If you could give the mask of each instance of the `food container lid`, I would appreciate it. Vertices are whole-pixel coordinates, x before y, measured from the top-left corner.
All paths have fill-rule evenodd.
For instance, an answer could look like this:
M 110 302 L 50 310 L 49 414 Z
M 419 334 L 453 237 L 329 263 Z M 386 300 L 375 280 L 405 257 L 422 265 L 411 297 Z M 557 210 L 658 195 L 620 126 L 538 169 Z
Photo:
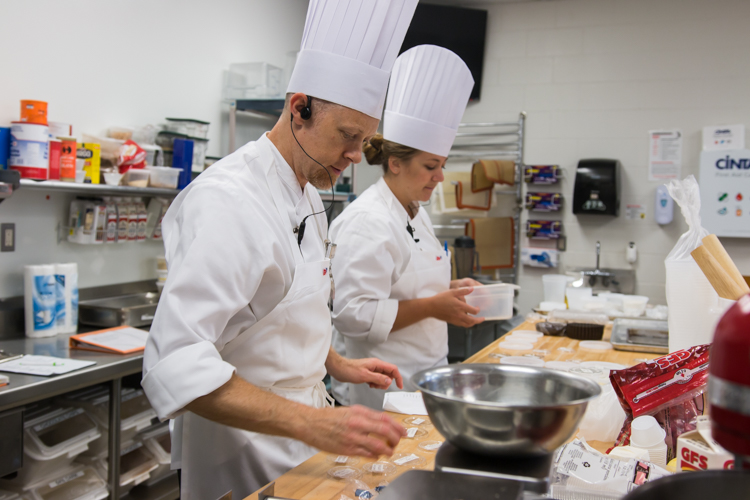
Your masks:
M 125 443 L 121 449 L 120 456 L 120 485 L 125 486 L 131 483 L 139 484 L 146 480 L 150 477 L 150 473 L 160 465 L 141 440 L 132 440 Z M 84 457 L 79 460 L 85 460 L 89 463 L 95 465 L 102 475 L 106 477 L 108 470 L 108 464 L 105 458 Z
M 139 430 L 143 429 L 149 426 L 156 413 L 151 407 L 142 389 L 123 388 L 121 392 L 121 429 L 126 430 L 134 427 Z M 98 386 L 89 390 L 80 391 L 69 396 L 63 400 L 73 406 L 77 406 L 88 410 L 100 426 L 105 429 L 109 428 L 108 418 L 109 404 L 109 390 L 105 387 Z
M 500 364 L 530 366 L 543 367 L 545 364 L 543 360 L 539 358 L 530 356 L 507 356 L 499 360 Z
M 146 430 L 139 435 L 148 449 L 154 456 L 160 464 L 171 464 L 171 438 L 167 422 Z
M 24 449 L 26 454 L 37 460 L 50 460 L 66 454 L 70 455 L 77 454 L 88 448 L 88 443 L 101 436 L 96 424 L 85 410 L 81 408 L 61 407 L 54 405 L 44 407 L 34 410 L 28 415 L 24 425 L 25 433 L 29 438 L 25 443 Z
M 66 470 L 53 478 L 49 478 L 37 484 L 30 492 L 36 500 L 96 500 L 104 498 L 108 495 L 107 484 L 90 466 L 76 466 Z

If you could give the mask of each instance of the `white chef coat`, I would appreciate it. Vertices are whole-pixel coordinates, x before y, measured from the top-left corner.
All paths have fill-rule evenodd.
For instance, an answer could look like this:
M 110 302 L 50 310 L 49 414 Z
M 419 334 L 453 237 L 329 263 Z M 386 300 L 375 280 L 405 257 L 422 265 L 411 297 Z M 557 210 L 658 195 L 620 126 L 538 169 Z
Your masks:
M 398 310 L 399 301 L 432 296 L 450 288 L 450 257 L 437 239 L 426 211 L 421 207 L 413 220 L 382 178 L 369 188 L 334 220 L 330 228 L 331 239 L 338 244 L 332 267 L 336 270 L 336 296 L 333 303 L 334 347 L 341 350 L 341 336 L 344 341 L 347 358 L 375 357 L 396 364 L 405 380 L 420 370 L 447 363 L 447 323 L 433 318 L 427 318 L 411 326 L 391 332 Z M 370 388 L 365 385 L 348 385 L 348 400 L 339 383 L 333 382 L 335 387 L 334 394 L 346 403 L 363 404 L 381 410 L 384 391 Z M 414 230 L 414 238 L 407 231 L 407 220 Z M 388 390 L 398 390 L 394 382 Z
M 186 404 L 223 386 L 235 372 L 254 385 L 314 407 L 326 404 L 319 384 L 326 372 L 324 364 L 330 344 L 330 322 L 325 304 L 330 287 L 323 244 L 327 223 L 323 213 L 309 218 L 301 249 L 297 245 L 292 231 L 305 216 L 324 209 L 316 189 L 309 182 L 303 191 L 292 170 L 266 135 L 213 165 L 178 195 L 163 220 L 163 234 L 169 273 L 145 349 L 143 387 L 160 418 L 182 417 Z M 183 469 L 183 482 L 189 485 L 182 498 L 210 498 L 234 488 L 234 495 L 244 496 L 315 453 L 314 449 L 294 440 L 240 431 L 189 414 L 175 426 L 173 457 Z M 283 326 L 286 321 L 310 332 L 305 338 L 290 338 Z M 296 311 L 295 297 L 308 296 L 307 309 Z M 310 318 L 316 318 L 316 325 L 309 325 Z

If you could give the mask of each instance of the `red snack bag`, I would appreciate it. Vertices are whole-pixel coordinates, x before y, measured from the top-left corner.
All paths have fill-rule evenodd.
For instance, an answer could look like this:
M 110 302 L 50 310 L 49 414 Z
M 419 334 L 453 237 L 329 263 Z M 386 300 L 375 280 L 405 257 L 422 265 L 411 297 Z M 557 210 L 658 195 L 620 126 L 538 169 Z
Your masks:
M 120 173 L 123 174 L 128 170 L 132 168 L 144 168 L 147 154 L 138 144 L 131 140 L 128 140 L 120 147 L 118 161 L 118 168 Z
M 627 415 L 626 421 L 614 446 L 628 445 L 630 438 L 630 423 L 634 418 L 644 415 L 653 415 L 667 433 L 665 440 L 669 449 L 668 460 L 674 456 L 677 437 L 681 434 L 695 429 L 697 416 L 702 415 L 705 407 L 703 396 L 708 378 L 709 354 L 709 345 L 701 345 L 678 351 L 656 359 L 636 365 L 628 369 L 612 371 L 609 377 L 622 407 Z

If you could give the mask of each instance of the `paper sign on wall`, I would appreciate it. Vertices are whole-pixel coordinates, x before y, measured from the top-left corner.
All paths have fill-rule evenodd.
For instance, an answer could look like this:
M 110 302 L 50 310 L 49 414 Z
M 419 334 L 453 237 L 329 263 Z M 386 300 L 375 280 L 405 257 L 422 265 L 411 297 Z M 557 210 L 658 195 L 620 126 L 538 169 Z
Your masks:
M 650 131 L 649 156 L 649 181 L 661 181 L 681 178 L 682 135 L 679 130 L 662 130 L 660 131 Z
M 703 127 L 703 151 L 728 150 L 739 150 L 745 148 L 745 128 L 743 124 L 736 125 L 716 126 Z
M 741 237 L 750 237 L 750 149 L 727 151 L 703 151 L 701 155 L 700 170 L 701 218 L 703 226 L 710 232 L 718 236 Z

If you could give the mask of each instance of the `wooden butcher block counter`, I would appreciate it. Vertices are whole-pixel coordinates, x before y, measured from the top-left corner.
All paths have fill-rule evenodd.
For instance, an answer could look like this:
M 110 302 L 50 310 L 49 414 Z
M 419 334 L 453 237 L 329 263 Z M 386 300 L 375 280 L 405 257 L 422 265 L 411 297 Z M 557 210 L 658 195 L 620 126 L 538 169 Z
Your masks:
M 342 493 L 352 498 L 354 493 L 348 493 L 350 485 L 345 481 L 328 478 L 328 471 L 339 464 L 334 463 L 336 457 L 326 452 L 321 452 L 278 478 L 275 482 L 274 496 L 299 500 L 337 500 Z M 534 346 L 535 354 L 540 357 L 544 354 L 544 361 L 605 361 L 630 366 L 659 356 L 654 354 L 609 350 L 601 351 L 578 348 L 579 341 L 563 337 L 545 336 Z M 395 454 L 415 454 L 425 459 L 423 463 L 414 468 L 433 470 L 436 451 L 426 451 L 419 448 L 419 444 L 428 441 L 444 441 L 444 439 L 429 422 L 429 417 L 423 417 L 427 422 L 417 426 L 402 422 L 411 416 L 401 414 L 389 413 L 389 415 L 406 427 L 419 427 L 428 433 L 413 439 L 403 438 L 396 449 Z M 499 363 L 499 354 L 514 355 L 523 353 L 504 351 L 497 345 L 504 340 L 505 335 L 466 360 L 465 363 Z M 398 467 L 395 472 L 384 477 L 380 475 L 369 475 L 363 471 L 362 480 L 373 489 L 382 481 L 392 482 L 396 477 L 411 469 L 406 465 Z M 525 322 L 513 330 L 535 330 L 534 323 Z M 613 443 L 588 442 L 601 451 L 605 450 Z M 365 464 L 374 460 L 360 458 L 353 467 L 361 470 Z M 611 333 L 611 327 L 606 327 L 603 339 L 608 340 Z M 258 491 L 246 498 L 252 500 L 258 499 Z

